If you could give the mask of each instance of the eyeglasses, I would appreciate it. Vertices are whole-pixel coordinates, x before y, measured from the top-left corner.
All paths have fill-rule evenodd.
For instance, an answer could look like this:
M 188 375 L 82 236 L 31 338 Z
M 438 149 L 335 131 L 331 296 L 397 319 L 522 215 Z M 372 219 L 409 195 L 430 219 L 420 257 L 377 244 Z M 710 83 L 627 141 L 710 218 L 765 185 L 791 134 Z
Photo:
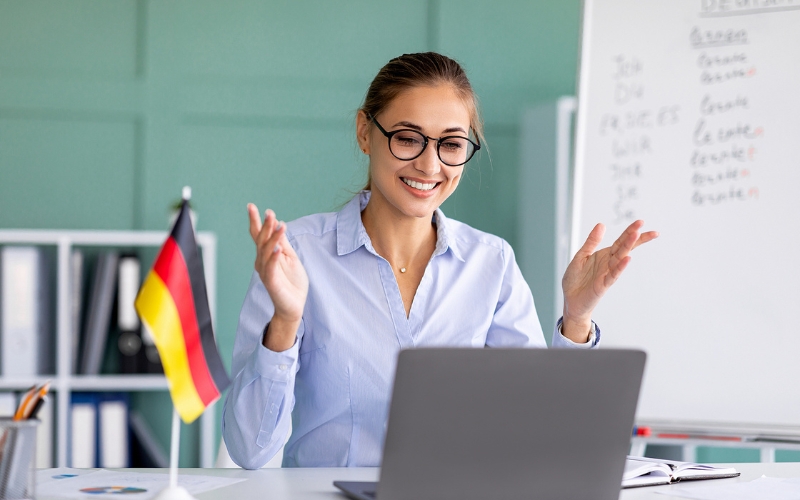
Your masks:
M 437 154 L 442 163 L 449 166 L 459 166 L 467 163 L 481 146 L 467 138 L 459 136 L 446 136 L 438 138 L 429 137 L 416 130 L 408 129 L 401 129 L 388 132 L 380 125 L 374 117 L 370 117 L 382 134 L 388 139 L 389 149 L 393 156 L 399 160 L 408 161 L 416 159 L 424 152 L 430 140 L 436 141 Z

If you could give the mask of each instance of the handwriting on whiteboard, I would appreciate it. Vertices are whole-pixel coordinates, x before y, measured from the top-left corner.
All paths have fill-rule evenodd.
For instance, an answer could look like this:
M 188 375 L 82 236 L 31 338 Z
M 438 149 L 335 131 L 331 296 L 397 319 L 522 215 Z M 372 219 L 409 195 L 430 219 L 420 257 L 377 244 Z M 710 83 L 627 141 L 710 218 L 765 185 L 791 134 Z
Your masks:
M 689 161 L 690 172 L 689 181 L 692 187 L 691 204 L 698 207 L 721 205 L 728 202 L 754 201 L 759 198 L 758 170 L 756 162 L 757 144 L 766 134 L 764 125 L 752 122 L 747 113 L 752 110 L 748 91 L 750 87 L 748 80 L 758 77 L 756 63 L 748 56 L 747 46 L 750 41 L 747 29 L 736 27 L 711 29 L 695 25 L 690 31 L 689 40 L 691 48 L 699 51 L 696 62 L 700 85 L 705 89 L 698 105 L 698 112 L 691 139 L 693 148 Z M 704 1 L 703 8 L 705 12 L 728 12 L 728 2 Z

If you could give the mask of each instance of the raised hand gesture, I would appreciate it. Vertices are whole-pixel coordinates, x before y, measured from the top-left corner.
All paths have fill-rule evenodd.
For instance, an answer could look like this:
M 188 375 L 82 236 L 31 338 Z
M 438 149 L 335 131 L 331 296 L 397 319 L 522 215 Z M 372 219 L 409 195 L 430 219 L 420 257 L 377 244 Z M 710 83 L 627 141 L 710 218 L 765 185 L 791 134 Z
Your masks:
M 308 290 L 308 277 L 300 260 L 285 235 L 286 224 L 278 221 L 273 210 L 267 210 L 262 224 L 258 208 L 252 203 L 247 206 L 250 223 L 250 233 L 256 247 L 255 269 L 259 275 L 274 305 L 275 311 L 270 323 L 268 331 L 263 340 L 264 346 L 274 351 L 279 352 L 291 348 L 295 341 L 295 335 L 301 321 Z
M 644 224 L 640 219 L 629 225 L 611 246 L 595 251 L 602 240 L 605 230 L 604 224 L 597 224 L 590 233 L 586 241 L 569 264 L 562 280 L 562 285 L 564 296 L 564 315 L 562 329 L 562 334 L 573 341 L 581 343 L 586 342 L 590 333 L 592 312 L 608 289 L 614 284 L 628 264 L 631 258 L 629 254 L 633 249 L 658 237 L 658 232 L 651 231 L 640 234 L 639 231 Z

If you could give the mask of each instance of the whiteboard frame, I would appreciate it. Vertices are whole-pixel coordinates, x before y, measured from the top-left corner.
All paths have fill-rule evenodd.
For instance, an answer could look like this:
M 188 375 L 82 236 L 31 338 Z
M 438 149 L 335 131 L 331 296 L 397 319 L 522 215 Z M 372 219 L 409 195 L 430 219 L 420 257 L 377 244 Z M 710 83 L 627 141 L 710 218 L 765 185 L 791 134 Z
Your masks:
M 575 148 L 572 177 L 573 182 L 571 199 L 569 261 L 577 252 L 582 244 L 579 232 L 581 227 L 580 212 L 582 208 L 584 163 L 585 163 L 587 130 L 586 107 L 581 105 L 587 95 L 589 85 L 588 81 L 591 29 L 590 21 L 594 0 L 583 0 L 582 4 L 580 37 L 581 37 L 580 51 L 578 59 L 578 83 L 577 104 L 575 112 Z

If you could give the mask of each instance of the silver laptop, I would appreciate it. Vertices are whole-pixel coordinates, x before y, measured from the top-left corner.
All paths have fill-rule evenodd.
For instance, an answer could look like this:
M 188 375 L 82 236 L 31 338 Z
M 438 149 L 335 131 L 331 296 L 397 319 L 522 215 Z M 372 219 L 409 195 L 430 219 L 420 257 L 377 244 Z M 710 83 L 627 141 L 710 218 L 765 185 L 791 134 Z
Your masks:
M 619 497 L 625 460 L 628 453 L 637 402 L 646 356 L 643 351 L 627 350 L 423 348 L 403 351 L 399 354 L 379 483 L 337 481 L 333 484 L 351 498 L 360 500 L 521 499 L 611 500 Z

